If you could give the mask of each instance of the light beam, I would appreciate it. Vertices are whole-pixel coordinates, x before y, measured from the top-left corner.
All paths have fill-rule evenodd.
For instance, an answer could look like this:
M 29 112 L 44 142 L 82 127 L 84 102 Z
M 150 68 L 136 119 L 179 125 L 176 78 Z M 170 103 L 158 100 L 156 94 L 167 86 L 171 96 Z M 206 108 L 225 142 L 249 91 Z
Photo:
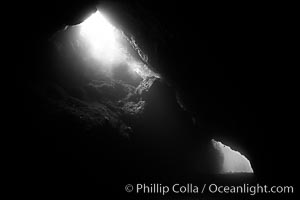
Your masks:
M 118 40 L 121 38 L 121 33 L 112 25 L 110 23 L 99 11 L 97 11 L 80 24 L 80 33 L 86 40 L 90 49 L 91 53 L 94 58 L 98 59 L 106 64 L 112 64 L 123 61 L 126 57 L 126 53 L 123 49 Z
M 135 57 L 129 53 L 128 48 L 133 48 L 127 38 L 123 34 L 122 32 L 115 27 L 97 10 L 96 12 L 91 15 L 83 22 L 79 26 L 80 30 L 79 31 L 85 43 L 84 47 L 92 57 L 102 64 L 98 67 L 105 67 L 110 72 L 112 68 L 122 64 L 129 66 L 131 70 L 143 78 L 143 79 L 149 76 L 154 76 L 159 78 L 158 74 L 151 71 L 148 67 L 142 60 Z

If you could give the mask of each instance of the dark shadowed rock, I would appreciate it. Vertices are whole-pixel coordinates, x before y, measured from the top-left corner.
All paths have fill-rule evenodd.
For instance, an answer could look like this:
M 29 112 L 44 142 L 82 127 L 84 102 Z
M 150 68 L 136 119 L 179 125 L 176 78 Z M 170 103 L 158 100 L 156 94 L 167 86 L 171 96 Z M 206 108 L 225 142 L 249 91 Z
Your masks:
M 25 156 L 15 166 L 14 174 L 21 171 L 25 178 L 16 177 L 18 181 L 22 181 L 21 187 L 29 185 L 31 189 L 26 191 L 34 193 L 41 191 L 45 194 L 56 193 L 58 186 L 68 196 L 82 190 L 86 196 L 92 190 L 103 199 L 104 193 L 111 195 L 123 191 L 125 184 L 151 180 L 156 183 L 164 180 L 174 182 L 185 180 L 191 181 L 196 179 L 203 183 L 215 182 L 205 180 L 205 174 L 218 171 L 221 156 L 210 145 L 210 138 L 227 138 L 238 146 L 243 147 L 257 175 L 282 185 L 281 180 L 290 180 L 296 170 L 294 165 L 286 165 L 294 160 L 294 148 L 298 145 L 292 145 L 294 130 L 289 130 L 290 124 L 297 124 L 291 114 L 285 111 L 295 112 L 291 103 L 296 90 L 290 80 L 296 80 L 287 66 L 295 66 L 287 62 L 294 56 L 293 49 L 281 44 L 296 44 L 290 38 L 288 23 L 294 16 L 286 20 L 281 16 L 277 19 L 275 13 L 267 13 L 271 9 L 281 14 L 280 10 L 254 5 L 232 10 L 215 4 L 210 7 L 203 2 L 162 2 L 131 0 L 99 5 L 107 11 L 108 18 L 122 30 L 130 52 L 151 71 L 159 72 L 160 77 L 146 73 L 146 77 L 130 70 L 127 65 L 116 66 L 109 76 L 102 73 L 105 68 L 82 58 L 89 54 L 76 39 L 71 27 L 80 23 L 95 10 L 95 6 L 86 6 L 87 1 L 67 1 L 33 3 L 27 2 L 18 5 L 14 14 L 19 21 L 12 23 L 16 28 L 16 45 L 11 45 L 16 56 L 13 58 L 12 73 L 6 75 L 17 87 L 7 99 L 15 105 L 4 107 L 17 109 L 9 112 L 13 122 L 10 128 L 16 128 L 21 140 L 17 153 Z M 11 134 L 16 141 L 16 134 L 5 130 L 4 134 Z M 116 199 L 132 198 L 122 195 Z M 28 180 L 35 182 L 32 186 Z M 285 25 L 281 26 L 281 20 Z

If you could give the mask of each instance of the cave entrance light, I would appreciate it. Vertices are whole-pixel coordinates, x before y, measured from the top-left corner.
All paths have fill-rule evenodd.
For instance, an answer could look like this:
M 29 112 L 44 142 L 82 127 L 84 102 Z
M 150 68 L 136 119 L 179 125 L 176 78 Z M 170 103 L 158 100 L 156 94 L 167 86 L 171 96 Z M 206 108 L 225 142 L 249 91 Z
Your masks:
M 144 79 L 145 78 L 150 76 L 154 76 L 159 78 L 159 75 L 151 70 L 150 69 L 147 64 L 143 63 L 140 59 L 130 54 L 128 48 L 132 48 L 128 41 L 128 38 L 119 30 L 110 23 L 105 16 L 101 14 L 98 9 L 96 12 L 92 14 L 84 21 L 80 25 L 80 35 L 84 40 L 86 44 L 86 50 L 93 58 L 101 63 L 101 66 L 105 66 L 109 68 L 112 68 L 119 65 L 129 66 L 131 71 L 134 72 Z
M 98 10 L 80 24 L 80 35 L 84 37 L 88 45 L 87 44 L 88 49 L 93 57 L 97 59 L 106 65 L 110 65 L 123 62 L 127 57 L 126 52 L 120 41 L 122 37 L 121 32 L 112 25 L 110 23 Z

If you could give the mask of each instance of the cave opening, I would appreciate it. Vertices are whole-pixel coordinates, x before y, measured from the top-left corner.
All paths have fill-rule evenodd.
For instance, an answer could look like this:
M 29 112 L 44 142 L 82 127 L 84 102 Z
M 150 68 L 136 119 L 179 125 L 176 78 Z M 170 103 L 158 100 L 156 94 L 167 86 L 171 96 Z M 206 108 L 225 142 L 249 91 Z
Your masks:
M 62 54 L 69 54 L 68 60 L 68 65 L 74 68 L 80 68 L 76 64 L 80 63 L 84 69 L 77 69 L 84 73 L 87 79 L 108 79 L 112 81 L 121 82 L 136 87 L 144 80 L 150 77 L 160 78 L 159 74 L 154 72 L 150 66 L 148 60 L 144 59 L 145 55 L 141 55 L 142 50 L 137 46 L 133 36 L 118 29 L 97 9 L 97 11 L 93 13 L 81 23 L 73 26 L 68 26 L 55 37 L 55 41 Z M 64 35 L 68 35 L 66 40 Z M 79 62 L 74 62 L 75 59 Z
M 118 125 L 112 124 L 117 127 L 122 134 L 133 137 L 139 142 L 138 148 L 146 146 L 150 149 L 151 155 L 160 154 L 160 150 L 173 152 L 165 155 L 175 157 L 177 153 L 181 156 L 190 159 L 189 155 L 182 156 L 181 154 L 189 154 L 195 149 L 189 150 L 190 140 L 195 140 L 195 134 L 198 143 L 194 146 L 200 146 L 209 141 L 203 134 L 195 125 L 198 119 L 192 118 L 190 110 L 186 110 L 179 102 L 176 89 L 170 87 L 164 82 L 165 78 L 155 71 L 151 65 L 147 55 L 143 51 L 137 43 L 134 36 L 131 32 L 125 32 L 116 22 L 107 17 L 101 9 L 96 10 L 79 23 L 67 26 L 63 29 L 56 32 L 53 38 L 51 38 L 55 45 L 58 54 L 55 63 L 62 80 L 68 84 L 59 84 L 71 97 L 76 97 L 88 107 L 100 108 L 104 110 L 95 110 L 99 115 L 104 115 L 105 123 L 110 124 L 113 120 L 118 121 Z M 180 157 L 171 161 L 180 163 L 188 168 L 195 165 L 194 161 L 200 158 L 198 157 L 183 163 Z M 195 171 L 202 171 L 199 166 Z M 148 54 L 151 58 L 156 54 Z M 234 164 L 227 168 L 235 168 Z M 213 155 L 211 159 L 216 159 Z M 202 163 L 202 167 L 207 164 Z M 242 172 L 237 169 L 236 172 Z M 112 115 L 108 114 L 110 111 Z M 180 145 L 182 149 L 178 148 Z

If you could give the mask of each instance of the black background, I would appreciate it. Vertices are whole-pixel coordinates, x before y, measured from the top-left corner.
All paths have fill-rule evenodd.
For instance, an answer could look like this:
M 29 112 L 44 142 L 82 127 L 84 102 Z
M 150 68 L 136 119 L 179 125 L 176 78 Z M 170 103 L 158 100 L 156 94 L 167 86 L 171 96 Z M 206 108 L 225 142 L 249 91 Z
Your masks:
M 137 36 L 138 42 L 148 55 L 152 65 L 159 72 L 179 90 L 183 100 L 187 106 L 202 122 L 201 126 L 204 132 L 208 134 L 213 138 L 223 138 L 239 148 L 245 153 L 251 162 L 257 177 L 267 182 L 283 184 L 296 184 L 295 176 L 297 165 L 298 155 L 296 137 L 298 133 L 295 128 L 298 113 L 296 110 L 298 89 L 297 84 L 297 75 L 295 30 L 296 30 L 295 13 L 292 5 L 283 5 L 272 3 L 220 3 L 215 2 L 208 4 L 201 1 L 192 2 L 184 1 L 157 2 L 153 1 L 128 1 L 115 3 L 116 7 L 120 12 L 112 14 L 113 19 Z M 15 40 L 18 45 L 16 54 L 17 58 L 13 60 L 14 82 L 19 92 L 11 98 L 17 101 L 18 108 L 27 107 L 22 102 L 35 97 L 27 96 L 22 87 L 32 80 L 39 78 L 39 74 L 44 65 L 44 58 L 40 53 L 44 47 L 40 44 L 65 24 L 77 24 L 93 9 L 94 1 L 44 1 L 40 2 L 16 2 L 15 11 L 18 17 L 13 21 Z M 20 151 L 16 150 L 19 158 L 17 171 L 36 181 L 44 182 L 38 178 L 43 170 L 36 172 L 35 168 L 39 168 L 37 158 L 42 155 L 33 156 L 27 155 L 26 150 L 39 151 L 41 141 L 37 138 L 28 120 L 28 113 L 21 113 L 17 114 L 20 119 L 19 125 L 14 126 L 10 134 L 21 133 L 15 140 L 21 139 Z M 130 13 L 130 20 L 126 20 L 126 12 Z M 27 180 L 22 180 L 21 185 L 26 184 Z

